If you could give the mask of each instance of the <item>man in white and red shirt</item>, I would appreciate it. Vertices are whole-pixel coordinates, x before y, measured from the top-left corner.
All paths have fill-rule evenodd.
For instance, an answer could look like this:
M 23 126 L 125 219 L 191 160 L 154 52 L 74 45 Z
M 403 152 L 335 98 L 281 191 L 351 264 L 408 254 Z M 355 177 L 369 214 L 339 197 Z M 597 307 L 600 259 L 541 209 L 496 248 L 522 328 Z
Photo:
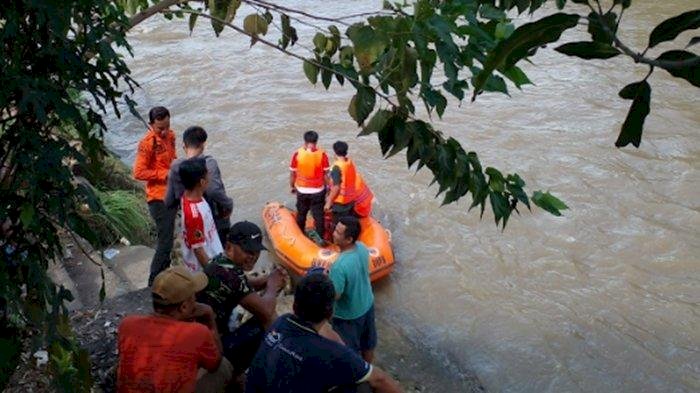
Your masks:
M 307 131 L 304 135 L 304 145 L 293 154 L 290 165 L 290 191 L 297 194 L 297 224 L 304 232 L 307 215 L 310 209 L 315 222 L 315 229 L 319 236 L 324 237 L 324 209 L 326 179 L 330 165 L 326 152 L 316 146 L 319 136 L 315 131 Z
M 205 159 L 196 157 L 185 160 L 180 164 L 179 173 L 182 183 L 185 189 L 181 199 L 183 236 L 182 251 L 184 264 L 193 272 L 202 271 L 210 259 L 223 252 L 223 248 L 221 244 L 211 210 L 203 196 L 208 184 L 208 174 Z

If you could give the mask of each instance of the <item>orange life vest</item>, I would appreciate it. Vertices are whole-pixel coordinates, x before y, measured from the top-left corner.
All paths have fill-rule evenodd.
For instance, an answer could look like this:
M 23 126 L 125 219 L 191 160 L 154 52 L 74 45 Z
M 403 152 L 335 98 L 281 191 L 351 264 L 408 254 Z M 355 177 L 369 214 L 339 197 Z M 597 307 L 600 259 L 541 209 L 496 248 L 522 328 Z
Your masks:
M 334 166 L 337 166 L 341 172 L 341 177 L 340 192 L 333 202 L 340 204 L 345 204 L 354 203 L 354 211 L 361 217 L 365 217 L 370 215 L 371 211 L 371 203 L 373 198 L 373 194 L 369 188 L 364 182 L 360 174 L 356 170 L 354 163 L 348 158 L 343 159 L 341 158 L 335 161 Z
M 295 182 L 295 187 L 314 188 L 322 188 L 325 184 L 323 161 L 324 151 L 321 149 L 312 150 L 302 147 L 297 150 L 297 168 Z

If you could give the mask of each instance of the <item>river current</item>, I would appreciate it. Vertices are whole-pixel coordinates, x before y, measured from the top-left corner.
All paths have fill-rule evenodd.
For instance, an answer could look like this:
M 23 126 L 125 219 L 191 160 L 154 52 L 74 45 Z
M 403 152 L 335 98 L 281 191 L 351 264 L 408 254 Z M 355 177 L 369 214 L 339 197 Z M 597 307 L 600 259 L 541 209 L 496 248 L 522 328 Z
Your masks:
M 178 136 L 189 125 L 200 124 L 210 133 L 206 151 L 218 160 L 228 192 L 236 203 L 234 218 L 259 222 L 263 202 L 275 199 L 292 204 L 287 185 L 289 158 L 307 128 L 317 130 L 326 149 L 337 139 L 349 140 L 351 153 L 376 196 L 375 214 L 392 230 L 397 264 L 394 275 L 376 288 L 377 313 L 401 329 L 423 347 L 425 356 L 456 370 L 473 369 L 489 391 L 536 392 L 574 391 L 685 392 L 700 391 L 700 97 L 697 88 L 658 69 L 651 78 L 652 101 L 641 147 L 617 149 L 613 145 L 630 103 L 616 96 L 621 87 L 645 77 L 646 68 L 634 65 L 629 58 L 584 62 L 543 48 L 524 69 L 537 86 L 510 87 L 511 96 L 484 94 L 474 103 L 452 101 L 437 127 L 480 155 L 482 164 L 521 174 L 529 190 L 549 190 L 570 205 L 563 217 L 555 217 L 537 208 L 512 217 L 505 231 L 496 228 L 488 211 L 480 221 L 477 210 L 467 213 L 469 199 L 442 208 L 428 172 L 407 170 L 403 154 L 384 161 L 375 137 L 354 138 L 358 130 L 346 111 L 352 90 L 334 84 L 329 91 L 306 82 L 300 62 L 259 44 L 250 48 L 250 40 L 228 29 L 217 39 L 204 19 L 190 37 L 186 21 L 167 21 L 158 16 L 136 27 L 129 35 L 135 56 L 127 61 L 142 87 L 135 95 L 142 115 L 152 106 L 163 105 L 172 110 L 172 125 Z M 660 21 L 698 6 L 694 0 L 659 1 L 637 0 L 628 11 L 621 26 L 623 40 L 633 48 L 644 48 L 650 30 Z M 128 113 L 120 119 L 108 117 L 108 145 L 130 163 L 145 127 Z M 336 1 L 292 0 L 284 5 L 332 17 L 380 9 L 381 1 Z M 301 46 L 310 47 L 314 29 L 298 24 Z M 674 45 L 662 44 L 651 56 L 686 44 L 693 34 L 685 32 Z M 564 38 L 585 39 L 585 32 L 571 32 Z M 298 45 L 293 51 L 309 57 L 308 50 Z M 235 23 L 252 10 L 242 7 Z M 273 30 L 269 35 L 275 43 L 280 33 Z

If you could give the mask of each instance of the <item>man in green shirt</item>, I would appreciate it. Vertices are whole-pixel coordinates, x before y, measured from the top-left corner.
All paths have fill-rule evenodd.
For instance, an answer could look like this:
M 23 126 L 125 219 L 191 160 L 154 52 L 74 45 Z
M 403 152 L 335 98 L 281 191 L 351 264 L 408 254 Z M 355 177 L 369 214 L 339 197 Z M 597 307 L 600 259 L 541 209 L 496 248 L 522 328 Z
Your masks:
M 332 324 L 347 346 L 361 354 L 364 360 L 371 363 L 373 359 L 373 351 L 377 343 L 377 338 L 373 303 L 374 298 L 370 281 L 369 268 L 369 252 L 363 243 L 357 242 L 360 232 L 359 220 L 351 216 L 340 217 L 333 234 L 334 243 L 340 247 L 341 253 L 330 269 L 329 274 L 334 286 L 336 293 L 335 309 Z

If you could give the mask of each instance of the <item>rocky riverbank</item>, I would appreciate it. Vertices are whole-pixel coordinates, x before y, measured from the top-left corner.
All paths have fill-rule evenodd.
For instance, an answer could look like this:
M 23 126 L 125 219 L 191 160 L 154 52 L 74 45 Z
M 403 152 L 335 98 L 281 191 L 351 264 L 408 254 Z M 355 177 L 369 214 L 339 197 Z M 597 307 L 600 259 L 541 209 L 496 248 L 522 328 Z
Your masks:
M 75 294 L 76 299 L 71 305 L 71 320 L 78 342 L 89 353 L 95 386 L 98 391 L 113 392 L 115 385 L 115 368 L 117 360 L 116 331 L 121 320 L 125 315 L 151 312 L 150 292 L 146 286 L 149 265 L 153 250 L 143 246 L 122 246 L 109 253 L 112 259 L 101 259 L 97 252 L 90 257 L 103 264 L 99 267 L 83 254 L 74 251 L 60 266 L 53 266 L 51 272 L 55 281 L 63 284 Z M 472 373 L 448 369 L 438 362 L 427 361 L 430 357 L 425 354 L 426 349 L 421 347 L 405 331 L 386 320 L 378 312 L 377 323 L 380 340 L 377 350 L 377 364 L 395 376 L 407 392 L 483 392 L 484 388 Z M 20 366 L 11 380 L 6 392 L 40 392 L 51 391 L 41 359 L 30 352 L 23 354 Z M 292 296 L 282 294 L 278 300 L 278 314 L 291 311 Z M 101 270 L 105 272 L 106 301 L 99 303 L 98 294 L 102 284 Z

